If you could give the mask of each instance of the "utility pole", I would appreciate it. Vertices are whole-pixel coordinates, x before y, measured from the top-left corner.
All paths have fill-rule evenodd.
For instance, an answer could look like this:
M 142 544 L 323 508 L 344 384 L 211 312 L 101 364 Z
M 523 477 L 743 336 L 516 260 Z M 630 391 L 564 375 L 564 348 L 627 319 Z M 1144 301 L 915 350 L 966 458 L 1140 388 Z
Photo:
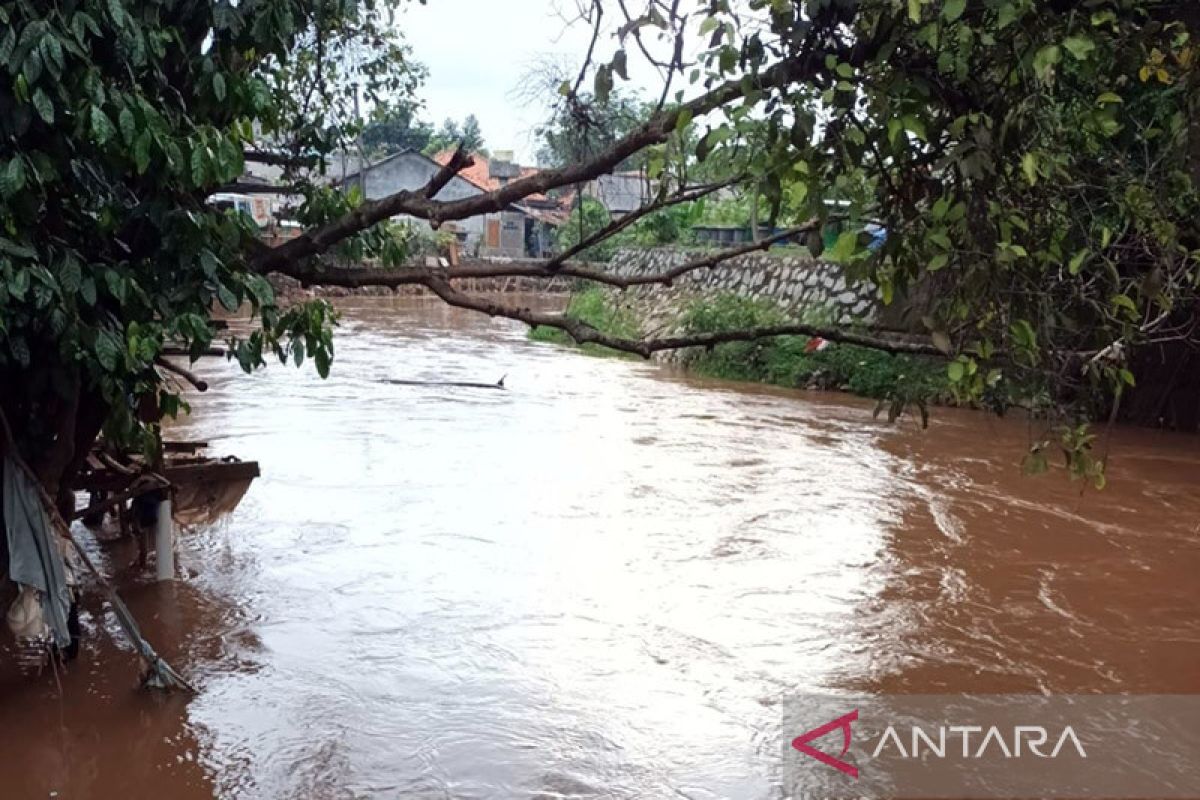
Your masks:
M 355 120 L 357 125 L 356 142 L 356 147 L 359 159 L 358 170 L 358 180 L 361 197 L 365 200 L 367 196 L 366 191 L 366 166 L 363 148 L 362 129 L 362 120 L 359 102 L 359 85 L 356 81 L 354 85 L 354 98 L 353 96 Z

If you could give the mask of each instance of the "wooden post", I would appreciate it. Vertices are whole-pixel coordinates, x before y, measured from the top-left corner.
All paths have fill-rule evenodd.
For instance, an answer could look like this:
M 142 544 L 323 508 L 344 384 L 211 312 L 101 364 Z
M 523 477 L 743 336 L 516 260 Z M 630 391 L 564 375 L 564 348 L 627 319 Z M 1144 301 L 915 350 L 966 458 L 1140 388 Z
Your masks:
M 172 513 L 172 505 L 169 490 L 164 490 L 165 498 L 158 504 L 155 531 L 156 567 L 156 577 L 159 582 L 173 580 L 175 576 L 175 544 L 174 525 Z

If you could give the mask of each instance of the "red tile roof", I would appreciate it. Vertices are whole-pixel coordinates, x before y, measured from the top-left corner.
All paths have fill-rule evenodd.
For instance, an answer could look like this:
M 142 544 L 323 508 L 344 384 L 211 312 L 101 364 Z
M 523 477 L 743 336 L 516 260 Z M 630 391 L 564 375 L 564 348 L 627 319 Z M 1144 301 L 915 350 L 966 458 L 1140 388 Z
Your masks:
M 458 175 L 484 191 L 490 192 L 499 189 L 502 184 L 490 175 L 490 161 L 488 157 L 480 153 L 471 153 L 474 163 L 460 171 Z M 432 156 L 433 160 L 443 166 L 449 162 L 454 153 L 454 149 L 445 149 Z M 520 171 L 520 178 L 524 178 L 539 172 L 538 168 L 521 166 Z M 524 199 L 542 203 L 548 199 L 544 194 L 534 193 Z

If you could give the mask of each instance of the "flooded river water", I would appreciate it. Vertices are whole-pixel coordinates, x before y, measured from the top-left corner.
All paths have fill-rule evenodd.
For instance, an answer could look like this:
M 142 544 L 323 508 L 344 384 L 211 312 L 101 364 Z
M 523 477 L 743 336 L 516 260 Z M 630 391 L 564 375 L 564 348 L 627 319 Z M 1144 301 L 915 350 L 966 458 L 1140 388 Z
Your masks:
M 0 672 L 0 797 L 125 798 L 777 798 L 780 698 L 787 691 L 1200 693 L 1200 440 L 1146 431 L 1115 432 L 1108 490 L 1083 494 L 1062 475 L 1023 478 L 1017 464 L 1030 436 L 1026 424 L 937 409 L 929 429 L 873 421 L 868 403 L 847 397 L 697 380 L 642 362 L 596 358 L 526 340 L 521 327 L 407 299 L 348 299 L 332 377 L 276 366 L 249 378 L 222 361 L 201 366 L 212 387 L 173 435 L 208 440 L 214 452 L 259 460 L 263 473 L 238 509 L 221 523 L 183 534 L 179 559 L 187 578 L 159 587 L 123 570 L 129 553 L 98 549 L 153 641 L 201 690 L 196 698 L 158 698 L 135 691 L 134 659 L 98 598 L 85 600 L 86 648 L 65 674 L 32 679 Z M 508 391 L 390 385 L 384 379 L 495 380 L 507 372 Z

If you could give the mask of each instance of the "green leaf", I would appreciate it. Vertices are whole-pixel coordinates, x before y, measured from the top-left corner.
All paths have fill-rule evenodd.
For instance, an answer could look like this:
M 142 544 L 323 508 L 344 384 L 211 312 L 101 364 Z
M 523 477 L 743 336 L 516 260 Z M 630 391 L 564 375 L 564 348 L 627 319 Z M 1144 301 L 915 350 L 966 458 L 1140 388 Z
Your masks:
M 963 362 L 958 360 L 950 362 L 947 366 L 947 374 L 950 381 L 954 383 L 959 383 L 963 379 L 965 371 L 965 366 Z
M 1036 347 L 1037 339 L 1036 335 L 1030 323 L 1023 319 L 1019 319 L 1010 325 L 1010 332 L 1016 344 L 1025 349 L 1031 350 Z
M 948 264 L 949 258 L 949 254 L 943 253 L 935 256 L 930 260 L 926 268 L 929 272 L 935 272 L 944 268 Z
M 998 27 L 1002 30 L 1016 20 L 1017 16 L 1017 9 L 1014 3 L 1010 2 L 1006 2 L 998 9 L 997 18 Z
M 68 294 L 73 294 L 79 290 L 82 282 L 82 273 L 79 261 L 73 257 L 67 257 L 60 268 L 59 281 L 64 292 Z
M 1131 319 L 1136 319 L 1138 315 L 1138 309 L 1136 304 L 1127 294 L 1119 293 L 1112 297 L 1111 302 L 1114 310 L 1125 310 Z
M 693 121 L 693 110 L 689 107 L 684 107 L 680 109 L 676 122 L 675 129 L 677 131 L 682 131 Z
M 907 9 L 910 20 L 914 22 L 920 22 L 922 7 L 922 0 L 907 0 Z
M 224 102 L 226 94 L 226 86 L 224 76 L 219 72 L 215 72 L 212 78 L 212 84 L 214 95 L 219 102 Z
M 1088 248 L 1084 248 L 1073 257 L 1069 263 L 1068 268 L 1071 275 L 1077 275 L 1079 272 L 1084 262 L 1090 254 L 1090 250 Z
M 97 337 L 94 349 L 98 360 L 103 368 L 110 372 L 115 370 L 122 358 L 122 348 L 114 334 L 106 330 L 101 332 Z
M 920 118 L 913 114 L 903 115 L 902 121 L 905 129 L 911 132 L 922 141 L 928 141 L 927 131 L 924 121 Z
M 1036 73 L 1041 80 L 1045 81 L 1049 81 L 1053 74 L 1054 67 L 1061 61 L 1061 49 L 1056 45 L 1049 45 L 1040 49 L 1036 54 L 1033 61 L 1033 66 Z
M 31 85 L 35 84 L 41 76 L 43 69 L 43 62 L 39 51 L 36 47 L 29 50 L 26 55 L 22 68 L 22 77 Z
M 205 183 L 205 155 L 203 145 L 197 144 L 192 151 L 190 163 L 192 182 L 197 187 L 202 187 Z
M 1081 35 L 1075 35 L 1064 40 L 1063 45 L 1074 58 L 1081 61 L 1087 59 L 1096 48 L 1095 43 L 1088 37 Z
M 315 363 L 319 376 L 324 379 L 328 377 L 331 364 L 331 357 L 327 349 L 319 347 L 313 355 Z
M 16 42 L 16 28 L 10 27 L 2 38 L 0 38 L 0 63 L 7 63 L 12 55 Z
M 144 174 L 148 168 L 151 159 L 150 152 L 152 137 L 148 130 L 143 130 L 138 136 L 134 144 L 133 151 L 133 155 L 138 174 Z
M 1036 155 L 1031 152 L 1024 154 L 1022 161 L 1022 169 L 1026 179 L 1030 185 L 1036 185 L 1038 178 L 1038 164 Z
M 18 300 L 22 300 L 25 296 L 29 286 L 29 280 L 30 274 L 27 269 L 18 269 L 9 280 L 7 284 L 7 288 L 11 296 Z
M 3 253 L 20 258 L 30 259 L 36 257 L 36 252 L 32 249 L 18 244 L 0 235 L 0 253 Z
M 966 6 L 966 0 L 946 0 L 942 9 L 942 15 L 948 21 L 952 22 L 957 20 L 964 13 Z
M 1112 92 L 1104 92 L 1097 97 L 1097 104 L 1103 105 L 1110 104 L 1119 104 L 1124 102 L 1122 97 Z
M 42 52 L 44 53 L 46 62 L 50 67 L 56 79 L 61 77 L 65 62 L 62 47 L 57 37 L 52 34 L 47 34 L 43 40 L 41 46 Z
M 24 160 L 22 156 L 18 155 L 13 157 L 0 175 L 0 196 L 10 197 L 21 191 L 25 184 L 25 175 Z
M 55 116 L 54 106 L 49 97 L 43 89 L 39 87 L 34 92 L 32 98 L 32 102 L 42 120 L 48 124 L 53 123 Z
M 133 145 L 137 134 L 135 118 L 131 110 L 127 106 L 121 110 L 118 119 L 118 124 L 125 144 L 129 145 Z
M 92 106 L 90 114 L 91 120 L 91 130 L 93 138 L 98 144 L 102 145 L 111 140 L 115 132 L 115 129 L 111 121 L 103 110 L 97 106 Z
M 107 7 L 111 18 L 114 24 L 120 27 L 125 19 L 125 13 L 120 0 L 108 0 Z
M 237 298 L 231 290 L 223 284 L 218 284 L 218 299 L 221 305 L 228 311 L 232 312 L 237 310 L 239 305 Z
M 110 269 L 105 271 L 104 275 L 106 287 L 111 295 L 120 302 L 124 303 L 126 296 L 127 285 L 125 280 L 119 272 Z
M 96 291 L 96 287 L 94 279 L 89 276 L 85 276 L 81 282 L 79 291 L 81 297 L 88 306 L 94 306 L 97 298 Z
M 827 253 L 827 257 L 832 261 L 839 263 L 845 263 L 850 261 L 855 253 L 858 249 L 858 232 L 854 230 L 850 230 L 840 234 L 834 245 Z

